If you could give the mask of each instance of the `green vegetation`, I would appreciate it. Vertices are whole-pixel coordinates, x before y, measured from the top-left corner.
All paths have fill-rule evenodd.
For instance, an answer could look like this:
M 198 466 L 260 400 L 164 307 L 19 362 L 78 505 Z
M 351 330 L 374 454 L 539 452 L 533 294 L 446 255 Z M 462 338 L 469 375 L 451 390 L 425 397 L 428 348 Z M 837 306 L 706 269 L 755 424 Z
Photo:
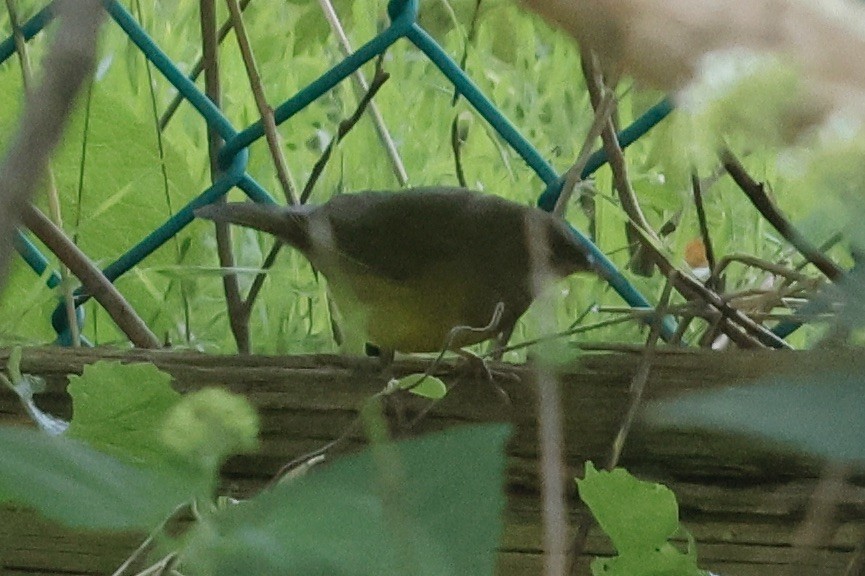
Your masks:
M 209 185 L 206 134 L 198 117 L 184 104 L 160 134 L 157 119 L 175 94 L 166 81 L 150 70 L 139 52 L 110 21 L 104 28 L 101 69 L 82 101 L 54 164 L 65 229 L 96 263 L 108 263 Z M 469 29 L 474 3 L 466 0 L 452 3 L 422 2 L 422 22 L 457 60 L 466 51 L 466 71 L 556 168 L 563 172 L 577 156 L 593 117 L 574 42 L 511 4 L 500 0 L 483 1 L 475 29 Z M 835 183 L 810 173 L 782 178 L 777 160 L 779 140 L 769 131 L 748 128 L 743 119 L 773 118 L 792 107 L 788 99 L 765 111 L 766 93 L 734 86 L 691 115 L 678 113 L 627 150 L 629 176 L 651 225 L 657 230 L 673 218 L 679 222 L 674 232 L 664 237 L 662 250 L 681 267 L 687 243 L 699 236 L 689 182 L 693 161 L 706 178 L 718 167 L 707 150 L 722 137 L 711 128 L 731 129 L 723 133 L 756 179 L 768 178 L 781 208 L 812 242 L 819 245 L 843 226 L 840 209 L 827 214 L 824 194 L 814 193 Z M 461 99 L 453 106 L 453 88 L 413 46 L 402 40 L 389 51 L 384 66 L 391 77 L 375 98 L 414 185 L 456 184 L 450 133 L 452 120 L 460 116 L 465 142 L 460 155 L 468 186 L 528 204 L 534 202 L 543 184 Z M 227 353 L 235 349 L 226 316 L 211 224 L 196 222 L 116 283 L 155 334 L 177 346 Z M 244 14 L 267 97 L 273 105 L 290 96 L 340 59 L 317 3 L 253 4 Z M 250 322 L 254 352 L 291 353 L 335 350 L 324 288 L 301 255 L 284 249 L 253 310 Z M 762 219 L 729 178 L 721 178 L 703 192 L 716 254 L 743 253 L 771 262 L 799 263 L 782 239 Z M 280 127 L 284 152 L 296 187 L 300 189 L 340 122 L 353 112 L 358 100 L 348 80 Z M 399 187 L 369 119 L 365 116 L 339 146 L 310 198 L 321 202 L 335 193 Z M 55 338 L 49 320 L 58 296 L 18 260 L 0 306 L 0 342 L 45 343 Z M 132 7 L 160 46 L 185 69 L 193 66 L 200 49 L 196 5 L 181 2 Z M 603 168 L 593 181 L 595 242 L 624 270 L 628 265 L 623 214 L 612 187 L 609 168 Z M 241 128 L 259 118 L 233 36 L 228 34 L 220 58 L 225 114 Z M 580 274 L 562 283 L 554 324 L 563 330 L 593 305 L 621 307 L 622 301 L 602 281 Z M 337 4 L 354 47 L 369 39 L 385 21 L 385 1 Z M 270 245 L 269 239 L 238 229 L 233 233 L 242 288 L 248 288 Z M 0 68 L 3 104 L 0 108 L 0 134 L 11 134 L 21 96 L 20 70 L 14 57 Z M 624 127 L 662 96 L 624 81 L 619 87 L 618 123 Z M 126 340 L 95 301 L 87 303 L 84 335 L 94 343 L 120 344 Z M 641 323 L 633 321 L 579 333 L 576 342 L 643 341 Z M 264 140 L 252 146 L 249 172 L 279 200 L 282 196 Z M 728 292 L 758 287 L 766 274 L 735 264 L 727 270 Z M 822 174 L 838 154 L 792 148 L 799 167 L 812 158 Z M 657 301 L 664 281 L 656 274 L 653 278 L 628 276 L 651 301 Z M 590 221 L 575 204 L 567 214 L 575 225 L 588 232 Z M 611 317 L 607 313 L 590 313 L 580 321 L 585 326 Z M 536 335 L 521 324 L 512 342 L 519 342 Z M 813 329 L 795 335 L 793 344 L 805 344 L 814 337 Z M 830 253 L 844 264 L 850 261 L 841 245 Z M 35 55 L 45 48 L 42 36 L 31 42 Z M 730 117 L 732 109 L 753 111 Z M 790 81 L 780 70 L 773 78 Z
M 180 397 L 170 386 L 168 375 L 147 364 L 103 362 L 92 365 L 71 384 L 74 414 L 68 436 L 86 439 L 87 443 L 28 430 L 0 427 L 0 448 L 5 456 L 0 471 L 0 494 L 70 526 L 92 530 L 155 529 L 185 504 L 195 504 L 196 522 L 178 539 L 163 543 L 163 553 L 186 574 L 275 574 L 298 573 L 381 574 L 493 574 L 502 522 L 504 451 L 510 427 L 500 424 L 456 428 L 419 439 L 393 443 L 380 441 L 358 454 L 341 459 L 311 475 L 287 478 L 246 501 L 217 505 L 215 488 L 220 465 L 231 455 L 255 449 L 259 425 L 254 411 L 244 398 L 212 387 Z
M 227 457 L 257 448 L 258 417 L 245 399 L 215 389 L 182 396 L 171 389 L 169 377 L 151 366 L 101 362 L 70 381 L 75 414 L 64 437 L 15 429 L 0 429 L 0 494 L 73 527 L 106 530 L 153 529 L 185 503 L 196 502 L 196 523 L 165 552 L 190 573 L 492 574 L 502 521 L 506 426 L 461 427 L 412 441 L 389 442 L 376 395 L 361 412 L 371 447 L 306 477 L 288 479 L 241 503 L 215 505 L 218 470 Z M 685 270 L 688 248 L 700 234 L 690 179 L 702 178 L 706 220 L 717 258 L 734 255 L 803 272 L 802 289 L 773 301 L 737 301 L 745 312 L 788 310 L 815 298 L 823 278 L 765 220 L 720 167 L 718 146 L 731 149 L 804 237 L 847 270 L 862 243 L 863 140 L 854 121 L 840 115 L 816 126 L 816 112 L 803 102 L 796 71 L 775 60 L 745 58 L 706 71 L 725 81 L 699 85 L 683 97 L 684 108 L 626 151 L 629 178 L 652 229 L 664 232 L 656 246 L 675 266 Z M 175 93 L 111 22 L 103 29 L 101 68 L 83 96 L 53 165 L 65 232 L 96 262 L 105 266 L 206 188 L 210 183 L 205 126 L 185 104 L 160 132 L 158 120 Z M 594 116 L 575 43 L 506 0 L 485 0 L 475 16 L 475 1 L 423 2 L 422 23 L 457 60 L 465 52 L 465 70 L 561 173 L 577 158 Z M 470 187 L 531 205 L 542 190 L 541 182 L 454 92 L 429 61 L 403 40 L 383 60 L 390 79 L 375 98 L 410 176 L 411 185 L 457 184 L 451 125 L 457 119 L 463 141 L 459 159 Z M 862 459 L 861 377 L 838 368 L 806 382 L 770 380 L 761 387 L 670 401 L 652 409 L 657 420 L 754 432 L 842 462 Z M 237 349 L 229 327 L 212 225 L 197 221 L 116 283 L 149 327 L 174 347 L 232 354 Z M 663 487 L 641 483 L 620 470 L 599 473 L 589 464 L 579 492 L 619 554 L 593 563 L 594 574 L 701 574 L 691 539 L 680 529 L 675 497 Z M 315 1 L 253 2 L 244 17 L 270 104 L 290 97 L 342 58 Z M 335 351 L 325 286 L 299 254 L 284 249 L 258 297 L 249 322 L 254 352 L 284 354 Z M 359 97 L 346 81 L 279 128 L 294 187 L 300 190 L 342 121 L 355 111 Z M 366 189 L 399 188 L 371 122 L 365 116 L 340 143 L 312 194 L 311 202 Z M 56 337 L 49 322 L 59 294 L 17 259 L 0 302 L 0 346 L 49 343 Z M 553 321 L 520 323 L 511 343 L 535 339 L 539 327 L 585 327 L 616 316 L 593 307 L 622 307 L 621 299 L 596 278 L 580 274 L 563 282 L 548 311 Z M 567 216 L 625 271 L 629 262 L 624 213 L 606 166 L 581 188 L 595 202 L 591 214 L 572 202 Z M 190 2 L 133 3 L 131 8 L 163 49 L 188 71 L 200 52 L 198 5 Z M 225 115 L 239 128 L 259 119 L 234 36 L 228 35 L 219 60 Z M 549 366 L 571 356 L 575 342 L 645 342 L 646 327 L 634 319 L 574 334 L 547 347 Z M 336 3 L 354 47 L 371 38 L 386 22 L 385 0 Z M 856 343 L 863 320 L 861 272 L 853 272 L 823 299 L 848 304 L 844 318 L 829 334 Z M 0 146 L 14 130 L 24 93 L 19 65 L 12 59 L 0 67 Z M 248 290 L 272 241 L 246 230 L 232 232 L 241 288 Z M 724 273 L 724 292 L 739 298 L 780 279 L 773 273 L 734 262 Z M 663 96 L 624 80 L 619 85 L 616 124 L 626 126 Z M 83 334 L 93 343 L 127 346 L 127 340 L 94 300 L 87 303 Z M 249 173 L 278 199 L 282 197 L 269 151 L 262 140 L 251 147 Z M 437 400 L 447 392 L 441 380 L 413 375 L 389 385 Z M 652 302 L 660 300 L 665 278 L 627 274 Z M 823 338 L 826 324 L 811 324 L 788 339 L 795 346 L 807 346 Z M 707 322 L 690 324 L 683 340 L 695 345 Z M 44 53 L 45 38 L 31 42 L 34 62 Z M 25 376 L 10 365 L 11 385 L 22 386 Z M 21 1 L 22 18 L 42 3 Z M 526 351 L 518 349 L 505 359 L 522 360 Z

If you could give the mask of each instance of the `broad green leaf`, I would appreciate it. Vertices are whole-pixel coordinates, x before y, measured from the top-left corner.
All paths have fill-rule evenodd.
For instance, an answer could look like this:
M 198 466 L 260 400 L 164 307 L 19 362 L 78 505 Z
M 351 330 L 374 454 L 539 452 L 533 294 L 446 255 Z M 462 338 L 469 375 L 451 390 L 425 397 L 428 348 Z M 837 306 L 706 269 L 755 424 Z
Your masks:
M 684 553 L 671 544 L 666 543 L 655 549 L 648 548 L 610 558 L 597 558 L 592 561 L 591 568 L 593 576 L 703 576 L 708 574 L 698 568 L 696 562 L 696 554 L 692 546 Z
M 447 387 L 441 379 L 424 373 L 413 373 L 394 381 L 392 384 L 395 388 L 402 390 L 407 390 L 413 394 L 426 398 L 436 400 L 443 398 L 447 393 Z
M 791 444 L 801 449 L 824 457 L 846 461 L 865 461 L 865 381 L 862 374 L 835 367 L 824 366 L 822 371 L 785 377 L 770 377 L 753 385 L 691 394 L 673 399 L 649 404 L 646 412 L 650 422 L 661 425 L 696 426 L 760 435 L 773 440 Z
M 68 432 L 71 437 L 84 440 L 100 450 L 132 463 L 158 467 L 169 458 L 168 451 L 158 437 L 168 412 L 179 400 L 181 396 L 170 386 L 171 376 L 146 363 L 122 364 L 118 361 L 101 361 L 84 367 L 82 376 L 70 376 L 69 392 L 73 401 L 73 416 Z
M 697 567 L 697 555 L 690 535 L 680 528 L 677 502 L 671 490 L 660 484 L 639 480 L 620 467 L 611 471 L 597 471 L 591 462 L 586 462 L 585 479 L 577 481 L 581 499 L 587 504 L 602 529 L 611 539 L 619 555 L 609 558 L 596 558 L 591 565 L 593 576 L 701 576 L 707 574 Z M 667 540 L 683 531 L 688 536 L 689 545 L 686 551 L 681 551 Z
M 674 494 L 666 487 L 660 484 L 639 480 L 620 467 L 611 471 L 597 471 L 591 462 L 586 463 L 585 479 L 577 481 L 580 497 L 587 505 L 620 554 L 654 548 L 666 542 L 679 528 L 678 508 Z
M 404 442 L 377 445 L 356 455 L 343 458 L 321 471 L 315 471 L 294 482 L 281 485 L 253 499 L 215 514 L 194 529 L 182 557 L 201 574 L 216 575 L 242 574 L 273 575 L 293 574 L 362 575 L 404 574 L 425 575 L 493 575 L 504 500 L 502 488 L 504 465 L 504 444 L 510 429 L 502 424 L 459 428 Z
M 180 504 L 202 494 L 203 487 L 185 476 L 154 471 L 132 466 L 77 441 L 64 437 L 52 437 L 34 430 L 4 427 L 0 431 L 0 493 L 16 501 L 33 507 L 46 516 L 72 527 L 109 530 L 150 529 Z

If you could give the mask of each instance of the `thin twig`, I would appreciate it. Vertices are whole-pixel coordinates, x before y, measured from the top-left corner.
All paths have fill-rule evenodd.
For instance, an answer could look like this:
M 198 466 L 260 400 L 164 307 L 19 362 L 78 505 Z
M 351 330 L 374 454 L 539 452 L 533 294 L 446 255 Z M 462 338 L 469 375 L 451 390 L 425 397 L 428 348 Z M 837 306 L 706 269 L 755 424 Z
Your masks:
M 446 337 L 439 354 L 428 366 L 423 376 L 409 387 L 405 388 L 393 388 L 390 383 L 382 390 L 367 399 L 384 398 L 391 395 L 394 391 L 407 392 L 420 385 L 423 380 L 431 376 L 440 365 L 446 353 L 453 349 L 453 342 L 458 336 L 467 332 L 480 332 L 484 333 L 492 331 L 499 325 L 504 309 L 504 303 L 498 303 L 488 324 L 484 327 L 456 326 L 451 329 Z M 349 438 L 352 433 L 359 429 L 362 417 L 358 415 L 340 434 L 337 438 L 319 448 L 294 459 L 283 466 L 269 482 L 267 487 L 272 487 L 299 467 L 306 466 L 313 461 L 317 461 L 322 458 L 331 450 Z M 439 400 L 431 400 L 407 426 L 408 430 L 422 421 L 432 408 L 438 404 Z M 448 388 L 448 393 L 457 385 L 455 384 Z
M 278 180 L 289 205 L 297 205 L 299 201 L 289 171 L 287 163 L 280 144 L 280 139 L 274 117 L 273 109 L 267 101 L 250 42 L 247 34 L 240 7 L 237 0 L 226 0 L 231 15 L 230 20 L 235 31 L 242 58 L 246 69 L 250 85 L 264 128 L 266 141 L 272 157 Z
M 662 224 L 658 230 L 658 235 L 663 238 L 669 236 L 677 229 L 684 211 L 679 209 Z M 700 180 L 700 187 L 704 197 L 715 183 L 726 173 L 722 166 L 718 165 L 710 175 Z
M 818 246 L 818 252 L 824 253 L 832 249 L 836 245 L 844 239 L 845 235 L 844 233 L 839 231 L 831 235 L 828 239 Z M 802 259 L 804 260 L 794 267 L 796 270 L 800 270 L 811 263 L 806 259 Z
M 409 178 L 400 155 L 381 114 L 374 102 L 369 102 L 368 111 L 373 123 L 380 141 L 384 147 L 390 162 L 395 177 L 400 186 L 404 187 L 408 184 Z M 328 22 L 337 38 L 343 56 L 348 56 L 353 50 L 344 30 L 340 20 L 330 0 L 318 0 Z M 362 94 L 368 93 L 370 88 L 362 71 L 358 69 L 351 76 L 357 97 L 361 98 Z
M 558 199 L 553 210 L 554 214 L 563 217 L 567 205 L 573 192 L 582 179 L 582 173 L 593 151 L 595 142 L 601 134 L 608 122 L 616 106 L 616 99 L 614 90 L 609 90 L 604 93 L 596 108 L 593 122 L 589 130 L 576 160 L 564 175 L 564 183 Z
M 175 517 L 179 511 L 185 509 L 189 504 L 183 503 L 174 508 L 159 524 L 156 528 L 154 528 L 142 542 L 111 575 L 114 576 L 122 576 L 131 565 L 148 550 L 158 535 L 161 533 L 168 521 Z
M 34 206 L 28 205 L 23 214 L 23 222 L 76 276 L 90 295 L 100 303 L 118 327 L 136 347 L 153 349 L 160 347 L 159 339 L 154 335 L 116 288 L 75 244 L 71 242 L 57 226 Z
M 668 277 L 657 307 L 657 313 L 652 323 L 641 357 L 640 364 L 630 384 L 628 405 L 610 449 L 610 453 L 604 469 L 611 472 L 617 466 L 626 440 L 640 407 L 651 367 L 656 355 L 657 345 L 660 338 L 663 317 L 667 314 L 675 276 L 679 273 L 673 269 Z M 576 574 L 578 560 L 584 551 L 589 531 L 596 521 L 587 508 L 583 505 L 578 514 L 578 523 L 569 553 L 570 557 L 571 574 Z
M 379 90 L 390 77 L 388 73 L 383 69 L 383 55 L 380 55 L 376 62 L 376 72 L 368 91 L 362 98 L 353 114 L 348 118 L 340 122 L 336 134 L 313 167 L 311 174 L 301 194 L 301 203 L 305 204 L 320 176 L 327 164 L 335 148 L 361 118 L 365 109 Z
M 618 140 L 616 127 L 613 118 L 608 118 L 601 133 L 604 148 L 613 177 L 613 185 L 617 192 L 622 208 L 629 220 L 626 224 L 626 230 L 631 252 L 631 269 L 634 273 L 645 276 L 651 275 L 652 262 L 641 247 L 646 236 L 659 243 L 658 236 L 651 227 L 642 210 L 630 182 L 624 154 Z M 584 52 L 580 59 L 593 108 L 597 111 L 602 102 L 604 87 L 591 52 Z
M 242 299 L 237 275 L 231 271 L 236 267 L 232 247 L 230 226 L 224 222 L 216 222 L 215 226 L 218 256 L 221 268 L 230 271 L 222 275 L 223 288 L 225 293 L 229 324 L 240 354 L 248 354 L 252 351 L 248 323 L 249 315 Z M 200 0 L 200 21 L 202 40 L 205 81 L 205 93 L 217 107 L 221 107 L 221 92 L 218 62 L 218 43 L 216 27 L 216 10 L 214 0 Z M 208 151 L 210 160 L 211 180 L 216 181 L 221 175 L 218 159 L 218 152 L 224 142 L 213 128 L 208 127 Z M 216 202 L 226 202 L 224 196 Z
M 626 412 L 612 445 L 606 466 L 606 470 L 612 470 L 617 466 L 626 440 L 637 414 L 640 406 L 661 333 L 662 321 L 667 312 L 673 286 L 678 272 L 673 270 L 668 277 L 657 307 L 657 313 L 652 323 L 640 364 L 631 382 L 629 390 L 629 401 Z
M 280 251 L 284 244 L 281 240 L 275 239 L 271 248 L 261 266 L 261 272 L 257 273 L 247 294 L 244 304 L 247 314 L 250 314 L 253 306 L 258 297 L 267 276 L 267 272 L 272 268 Z
M 467 183 L 463 167 L 462 160 L 461 151 L 466 139 L 461 126 L 461 122 L 462 112 L 454 116 L 451 125 L 451 146 L 453 153 L 456 177 L 459 184 L 462 188 L 467 188 Z
M 682 304 L 667 306 L 666 313 L 671 315 L 680 316 L 702 317 L 707 319 L 724 318 L 720 312 L 709 307 L 703 301 L 690 301 Z M 786 297 L 786 289 L 782 292 L 775 290 L 753 290 L 751 294 L 744 292 L 733 295 L 726 294 L 719 296 L 729 302 L 745 301 L 747 303 L 749 299 L 756 300 L 761 303 L 768 299 L 777 302 L 781 305 L 781 299 Z M 606 306 L 598 308 L 597 312 L 601 313 L 626 315 L 635 320 L 640 319 L 644 320 L 653 318 L 656 314 L 655 308 L 637 308 L 613 306 Z M 779 317 L 790 318 L 792 314 L 773 314 L 761 311 L 756 313 L 762 318 L 775 318 Z M 809 319 L 823 316 L 823 314 L 808 314 Z
M 689 277 L 683 277 L 682 282 L 693 293 L 718 310 L 728 320 L 738 325 L 759 340 L 763 345 L 786 349 L 791 348 L 788 344 L 769 330 L 751 319 L 745 314 L 731 306 L 715 293 L 705 287 L 699 282 Z M 732 331 L 724 331 L 733 340 Z
M 347 119 L 339 123 L 337 134 L 330 142 L 320 158 L 314 166 L 311 174 L 301 194 L 300 203 L 305 204 L 320 176 L 327 164 L 334 148 L 345 136 L 361 118 L 364 110 L 381 87 L 390 76 L 381 67 L 381 58 L 377 61 L 376 74 L 368 92 L 363 97 L 354 113 Z M 281 241 L 275 240 L 261 267 L 262 271 L 255 276 L 246 299 L 243 305 L 248 316 L 262 288 L 268 271 L 273 265 L 283 245 Z
M 809 261 L 828 278 L 834 282 L 840 280 L 845 274 L 844 270 L 827 257 L 807 240 L 778 209 L 767 193 L 763 184 L 756 181 L 750 176 L 742 165 L 729 149 L 723 149 L 720 155 L 725 169 L 763 217 L 792 245 Z
M 735 309 L 716 293 L 708 289 L 701 283 L 690 276 L 680 272 L 675 277 L 675 288 L 684 296 L 689 299 L 700 299 L 719 310 L 726 317 L 720 325 L 726 335 L 740 347 L 769 346 L 784 348 L 789 348 L 789 345 L 766 328 L 756 323 L 740 311 Z M 670 272 L 676 268 L 655 245 L 647 235 L 642 244 L 643 248 L 652 256 L 653 261 L 666 276 L 670 277 Z M 642 228 L 634 227 L 636 233 L 643 234 Z M 735 324 L 742 328 L 743 332 L 730 324 Z
M 337 438 L 310 452 L 296 458 L 283 465 L 264 487 L 265 490 L 270 489 L 277 485 L 299 467 L 303 466 L 312 461 L 320 462 L 328 452 L 344 442 L 355 432 L 360 430 L 361 420 L 358 414 L 347 427 L 346 426 Z
M 178 552 L 171 552 L 163 557 L 157 562 L 151 565 L 135 574 L 135 576 L 163 576 L 167 575 L 176 576 L 181 576 L 174 570 L 174 566 L 178 563 Z
M 468 188 L 463 165 L 461 152 L 467 138 L 467 127 L 465 132 L 460 124 L 464 114 L 460 112 L 454 116 L 451 125 L 451 147 L 454 154 L 455 173 L 459 185 L 464 188 Z M 470 45 L 474 40 L 477 30 L 477 24 L 482 0 L 476 0 L 467 32 L 464 36 L 463 49 L 459 64 L 460 71 L 466 71 L 467 62 Z M 451 107 L 456 107 L 461 95 L 459 90 L 454 86 L 454 93 L 451 102 Z M 456 24 L 455 15 L 451 12 L 451 16 Z
M 500 324 L 504 309 L 504 302 L 498 302 L 488 324 L 482 327 L 474 327 L 465 325 L 453 327 L 449 332 L 443 345 L 438 355 L 427 367 L 422 377 L 410 386 L 402 390 L 408 391 L 417 387 L 427 378 L 432 376 L 443 360 L 446 352 L 453 349 L 453 343 L 456 337 L 467 332 L 482 333 L 488 333 L 497 329 Z M 433 399 L 422 409 L 418 413 L 412 421 L 406 424 L 405 429 L 410 430 L 422 421 L 433 408 L 456 387 L 460 380 L 456 382 L 447 388 L 446 394 L 439 399 Z M 509 399 L 503 390 L 499 389 L 509 404 Z M 483 362 L 482 356 L 474 356 L 473 357 Z
M 747 254 L 732 253 L 725 256 L 717 263 L 717 271 L 713 270 L 713 274 L 717 277 L 732 263 L 736 262 L 780 276 L 792 282 L 809 282 L 813 280 L 811 277 L 784 266 Z
M 184 96 L 178 92 L 174 97 L 159 120 L 159 132 L 164 131 L 168 123 L 176 112 L 180 105 L 184 100 Z M 193 66 L 191 71 L 189 77 L 194 83 L 204 69 L 204 57 L 200 57 Z M 227 19 L 218 30 L 217 37 L 217 41 L 220 45 L 232 28 L 230 19 Z M 240 5 L 241 12 L 245 11 L 252 0 L 241 0 Z
M 536 338 L 489 351 L 485 356 L 490 356 L 496 353 L 502 354 L 515 351 L 566 337 L 589 332 L 611 326 L 634 321 L 636 316 L 630 315 L 628 316 L 613 318 L 585 325 L 572 327 L 566 330 L 544 335 Z M 578 348 L 582 348 L 583 345 L 574 345 Z
M 695 316 L 685 315 L 686 316 L 680 317 L 675 331 L 673 335 L 669 340 L 669 345 L 677 345 L 681 343 L 684 336 L 690 326 L 693 322 Z
M 710 272 L 710 275 L 706 282 L 706 287 L 712 290 L 717 290 L 719 279 L 715 276 L 716 264 L 714 250 L 709 231 L 703 200 L 702 183 L 696 171 L 692 173 L 691 178 L 694 200 L 700 232 L 702 239 Z
M 5 283 L 15 229 L 44 175 L 49 157 L 59 141 L 80 89 L 94 68 L 96 53 L 96 36 L 105 12 L 99 0 L 59 0 L 55 5 L 60 23 L 44 61 L 42 79 L 26 102 L 18 129 L 0 166 L 0 287 Z

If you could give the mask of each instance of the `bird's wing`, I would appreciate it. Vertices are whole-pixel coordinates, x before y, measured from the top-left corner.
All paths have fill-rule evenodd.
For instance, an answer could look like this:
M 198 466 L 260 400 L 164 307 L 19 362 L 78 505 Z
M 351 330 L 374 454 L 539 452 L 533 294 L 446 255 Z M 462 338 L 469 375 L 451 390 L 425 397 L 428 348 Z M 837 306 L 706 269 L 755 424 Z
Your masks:
M 486 203 L 484 195 L 461 189 L 428 188 L 394 194 L 386 192 L 362 192 L 334 197 L 325 205 L 322 213 L 326 215 L 332 227 L 336 245 L 342 256 L 378 274 L 398 281 L 413 278 L 444 262 L 455 267 L 465 266 L 474 253 L 479 256 L 486 251 L 484 243 L 496 243 L 505 232 L 508 222 L 496 222 L 501 218 L 506 220 L 508 215 L 479 209 L 478 203 Z M 513 233 L 520 234 L 518 227 Z

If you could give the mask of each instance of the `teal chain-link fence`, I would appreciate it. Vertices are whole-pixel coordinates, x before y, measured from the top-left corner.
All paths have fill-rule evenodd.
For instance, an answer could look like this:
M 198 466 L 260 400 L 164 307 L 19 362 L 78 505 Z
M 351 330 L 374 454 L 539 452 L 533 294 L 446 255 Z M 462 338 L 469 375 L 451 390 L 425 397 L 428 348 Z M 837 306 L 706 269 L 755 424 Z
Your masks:
M 247 173 L 248 147 L 264 135 L 263 123 L 259 121 L 237 129 L 156 44 L 127 10 L 118 1 L 108 0 L 104 4 L 114 23 L 125 32 L 131 41 L 200 116 L 202 120 L 225 141 L 219 154 L 220 176 L 204 191 L 103 269 L 103 273 L 112 282 L 126 273 L 176 234 L 193 220 L 195 208 L 212 202 L 236 187 L 256 202 L 274 202 L 270 193 Z M 386 28 L 336 65 L 274 109 L 276 124 L 283 123 L 344 80 L 366 63 L 384 52 L 397 41 L 408 41 L 418 48 L 453 85 L 456 93 L 463 97 L 519 155 L 537 175 L 544 185 L 537 204 L 548 211 L 553 208 L 563 183 L 562 178 L 517 129 L 480 90 L 473 81 L 418 22 L 419 0 L 391 0 L 388 6 L 390 22 Z M 573 232 L 588 247 L 602 272 L 602 276 L 629 305 L 643 308 L 652 306 L 598 248 L 575 228 Z M 673 110 L 670 100 L 664 99 L 619 133 L 621 147 L 629 146 L 665 118 Z M 52 287 L 60 283 L 60 274 L 48 272 L 49 262 L 23 231 L 17 235 L 16 247 L 21 256 L 37 274 L 47 274 L 47 283 Z M 28 40 L 40 33 L 51 20 L 52 10 L 50 4 L 21 27 L 22 35 Z M 60 344 L 69 342 L 66 310 L 59 304 L 51 320 Z M 601 149 L 591 156 L 582 174 L 583 178 L 589 177 L 606 162 L 606 155 Z M 11 37 L 0 44 L 0 63 L 15 55 L 15 42 Z M 75 295 L 75 304 L 78 310 L 91 296 L 80 288 Z M 669 318 L 664 330 L 670 334 L 675 328 Z

